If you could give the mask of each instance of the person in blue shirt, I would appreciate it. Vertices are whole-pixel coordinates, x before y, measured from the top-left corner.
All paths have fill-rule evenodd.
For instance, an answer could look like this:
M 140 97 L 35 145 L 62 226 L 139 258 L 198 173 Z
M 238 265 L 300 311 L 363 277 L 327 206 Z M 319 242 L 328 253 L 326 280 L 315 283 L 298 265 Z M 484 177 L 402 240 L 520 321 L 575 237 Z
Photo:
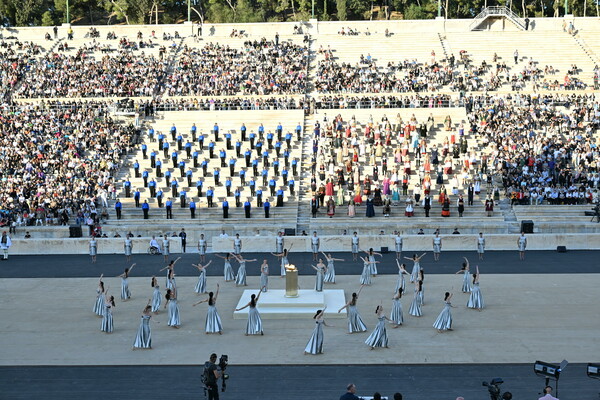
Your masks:
M 223 149 L 222 148 L 219 152 L 219 156 L 221 160 L 221 167 L 226 167 L 226 151 Z
M 269 170 L 265 167 L 264 167 L 261 174 L 263 179 L 263 186 L 267 186 L 268 182 L 268 176 Z
M 170 130 L 171 136 L 172 136 L 172 140 L 175 141 L 176 139 L 177 129 L 175 125 L 176 124 L 173 124 Z
M 159 188 L 158 192 L 156 194 L 157 203 L 159 208 L 162 208 L 163 206 L 163 191 Z
M 213 207 L 213 198 L 214 194 L 213 187 L 209 187 L 206 194 L 207 198 L 208 207 Z
M 148 186 L 148 182 L 149 174 L 147 170 L 144 170 L 142 173 L 143 183 L 144 181 L 143 186 L 147 188 Z
M 258 166 L 259 162 L 258 158 L 254 158 L 252 162 L 253 176 L 258 176 Z
M 200 150 L 203 151 L 204 149 L 204 136 L 202 132 L 201 132 L 198 138 L 198 142 Z
M 223 218 L 226 219 L 228 218 L 229 204 L 226 198 L 222 203 L 222 206 Z
M 252 131 L 249 135 L 250 147 L 253 151 L 255 148 L 255 144 L 256 134 L 253 132 Z
M 148 184 L 148 186 L 150 190 L 150 194 L 153 199 L 156 195 L 156 182 L 153 178 Z
M 171 171 L 167 170 L 164 175 L 165 179 L 166 187 L 168 189 L 170 185 L 171 179 L 171 175 L 172 177 Z
M 297 169 L 298 159 L 296 158 L 295 157 L 292 161 L 292 170 L 293 176 L 298 176 Z
M 136 189 L 134 193 L 135 207 L 138 208 L 140 207 L 140 201 L 141 195 L 140 191 L 136 188 Z
M 214 153 L 215 143 L 212 141 L 210 141 L 208 145 L 209 153 L 209 157 L 210 159 L 214 158 Z
M 226 149 L 228 150 L 232 150 L 232 146 L 231 141 L 232 136 L 230 132 L 228 132 L 224 134 L 226 141 Z
M 273 133 L 269 132 L 267 134 L 267 138 L 268 148 L 269 150 L 273 149 L 273 140 L 274 136 Z
M 220 179 L 219 181 L 220 175 L 220 170 L 219 168 L 215 168 L 213 174 L 215 186 L 219 186 L 220 184 Z
M 233 157 L 231 157 L 229 161 L 230 175 L 231 176 L 233 177 L 235 173 L 235 169 L 236 159 Z
M 252 154 L 250 149 L 247 149 L 244 153 L 245 163 L 246 161 L 246 167 L 248 168 L 250 167 L 251 159 L 251 154 Z
M 154 142 L 154 138 L 155 130 L 151 127 L 149 127 L 147 131 L 150 141 L 150 142 Z
M 280 153 L 282 144 L 280 141 L 277 141 L 275 144 L 275 150 L 277 157 L 280 157 Z
M 271 196 L 275 196 L 276 185 L 276 181 L 275 177 L 273 177 L 269 180 L 269 184 L 268 185 L 270 190 Z
M 166 212 L 166 219 L 172 219 L 172 203 L 173 205 L 171 198 L 168 198 L 165 204 Z
M 264 139 L 264 127 L 262 123 L 261 123 L 258 128 L 257 130 L 258 130 L 259 139 Z
M 247 129 L 244 123 L 242 123 L 242 126 L 240 128 L 241 135 L 241 139 L 242 141 L 246 141 L 246 133 Z
M 179 193 L 180 200 L 180 204 L 181 208 L 185 208 L 186 206 L 187 193 L 185 189 L 186 188 L 182 188 Z
M 143 219 L 148 219 L 149 217 L 149 208 L 150 208 L 148 203 L 147 200 L 145 200 L 141 207 L 143 212 Z
M 288 182 L 288 186 L 290 191 L 290 195 L 295 195 L 294 191 L 295 183 L 294 179 L 290 179 Z
M 185 145 L 185 149 L 186 153 L 188 159 L 191 158 L 192 143 L 188 141 L 187 141 Z
M 242 144 L 238 139 L 235 144 L 236 157 L 240 158 L 241 156 L 241 150 Z
M 281 172 L 281 174 L 283 181 L 284 185 L 287 185 L 288 179 L 288 175 L 289 173 L 286 167 L 285 166 Z
M 259 140 L 256 144 L 255 148 L 257 156 L 260 157 L 262 153 L 263 142 Z
M 196 205 L 196 204 L 193 198 L 190 199 L 189 207 L 190 211 L 190 215 L 192 219 L 195 219 Z
M 165 142 L 164 141 L 162 149 L 163 147 L 164 158 L 167 158 L 168 156 L 170 146 L 168 142 Z
M 155 168 L 156 157 L 157 153 L 153 151 L 150 154 L 150 160 L 151 168 Z
M 282 139 L 283 128 L 281 123 L 278 123 L 277 127 L 276 128 L 277 137 L 280 142 Z
M 202 197 L 203 180 L 202 179 L 198 179 L 197 183 L 196 181 L 197 195 L 198 197 Z
M 231 190 L 232 182 L 230 178 L 231 177 L 227 177 L 225 181 L 226 194 L 228 197 L 231 196 Z
M 268 150 L 265 149 L 262 154 L 263 160 L 263 164 L 267 167 L 271 166 L 270 165 L 269 160 L 269 154 Z
M 184 161 L 182 160 L 181 160 L 178 165 L 180 172 L 180 176 L 183 177 L 185 176 L 185 166 L 186 166 Z
M 213 133 L 215 137 L 215 142 L 218 142 L 219 138 L 218 136 L 219 134 L 219 127 L 216 121 L 213 127 Z
M 188 168 L 187 172 L 186 170 L 186 176 L 188 185 L 187 185 L 188 187 L 192 187 L 192 184 L 193 172 L 191 168 Z
M 162 163 L 160 160 L 156 160 L 155 164 L 156 172 L 156 176 L 160 178 L 160 177 L 164 176 L 162 174 Z
M 195 123 L 194 122 L 190 130 L 190 133 L 192 137 L 192 141 L 196 142 L 196 136 L 197 128 Z
M 246 185 L 246 181 L 245 179 L 246 173 L 246 169 L 244 168 L 242 168 L 239 173 L 239 175 L 240 181 L 242 185 Z
M 178 135 L 177 138 L 177 147 L 180 152 L 183 148 L 183 137 L 180 135 Z
M 178 182 L 177 181 L 174 177 L 171 181 L 170 185 L 172 190 L 172 197 L 176 197 L 177 195 Z
M 278 158 L 275 158 L 273 162 L 273 167 L 275 176 L 279 176 L 279 162 Z
M 277 196 L 276 207 L 283 207 L 283 200 L 284 192 L 282 188 L 281 187 L 277 190 L 276 194 Z
M 161 133 L 160 133 L 157 138 L 158 138 L 158 148 L 161 149 L 162 149 L 165 137 L 165 135 Z
M 263 206 L 262 195 L 262 191 L 260 188 L 256 190 L 257 207 L 261 207 Z
M 299 122 L 296 128 L 296 132 L 297 138 L 298 141 L 302 141 L 301 140 L 302 127 Z
M 131 183 L 128 178 L 124 183 L 125 192 L 125 196 L 126 198 L 130 198 L 131 196 Z
M 207 173 L 208 161 L 207 159 L 204 159 L 201 164 L 201 166 L 203 173 L 203 177 L 206 177 Z
M 248 184 L 249 187 L 251 192 L 251 196 L 255 196 L 256 192 L 255 191 L 256 183 L 254 179 L 255 178 L 251 178 L 251 179 Z
M 118 221 L 119 220 L 120 220 L 122 216 L 122 203 L 121 203 L 119 198 L 117 198 L 115 204 L 115 209 Z
M 234 192 L 234 195 L 236 207 L 241 207 L 241 188 L 239 187 L 237 187 Z
M 263 205 L 264 210 L 265 218 L 270 218 L 270 203 L 268 199 L 267 197 Z
M 177 151 L 173 151 L 171 155 L 172 162 L 173 164 L 173 168 L 177 168 L 178 157 L 178 153 Z
M 244 204 L 245 218 L 251 218 L 251 207 L 250 198 L 248 198 Z
M 199 154 L 199 152 L 198 151 L 194 151 L 193 156 L 193 164 L 194 168 L 198 168 L 199 166 L 198 160 Z
M 293 137 L 293 136 L 289 131 L 285 136 L 286 147 L 289 149 L 291 146 L 291 141 Z

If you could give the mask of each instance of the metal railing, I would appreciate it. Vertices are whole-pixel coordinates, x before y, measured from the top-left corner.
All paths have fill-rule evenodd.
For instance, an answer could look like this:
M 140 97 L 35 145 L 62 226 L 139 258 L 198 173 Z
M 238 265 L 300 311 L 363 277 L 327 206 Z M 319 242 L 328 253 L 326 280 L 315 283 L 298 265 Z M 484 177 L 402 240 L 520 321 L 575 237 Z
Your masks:
M 506 17 L 515 23 L 519 27 L 524 30 L 525 28 L 525 23 L 520 17 L 507 7 L 501 6 L 491 6 L 486 8 L 474 18 L 473 22 L 469 26 L 470 30 L 473 30 L 477 27 L 489 16 L 502 16 Z

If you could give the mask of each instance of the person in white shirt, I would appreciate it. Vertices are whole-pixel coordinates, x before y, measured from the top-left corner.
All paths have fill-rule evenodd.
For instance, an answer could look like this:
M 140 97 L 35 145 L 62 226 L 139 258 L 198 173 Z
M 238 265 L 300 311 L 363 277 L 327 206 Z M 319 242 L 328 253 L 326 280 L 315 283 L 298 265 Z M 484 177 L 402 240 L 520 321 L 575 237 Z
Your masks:
M 6 231 L 4 231 L 0 239 L 0 249 L 2 249 L 3 256 L 2 259 L 4 260 L 8 260 L 8 251 L 12 244 L 11 240 L 12 239 L 8 236 Z
M 225 238 L 229 237 L 227 233 L 223 230 L 222 230 L 221 234 L 218 236 L 221 238 Z
M 544 389 L 544 396 L 539 398 L 539 400 L 560 400 L 552 395 L 552 391 L 554 389 L 550 386 L 546 386 Z
M 160 251 L 160 246 L 158 242 L 155 237 L 156 236 L 152 236 L 152 238 L 149 244 L 149 246 L 157 249 L 159 254 L 160 254 L 161 250 Z

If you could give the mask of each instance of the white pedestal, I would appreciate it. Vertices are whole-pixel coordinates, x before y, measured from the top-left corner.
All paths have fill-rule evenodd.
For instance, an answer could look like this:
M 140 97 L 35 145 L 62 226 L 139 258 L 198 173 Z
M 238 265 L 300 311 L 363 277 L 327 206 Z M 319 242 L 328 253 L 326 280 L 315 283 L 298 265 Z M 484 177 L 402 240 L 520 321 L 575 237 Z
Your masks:
M 346 304 L 344 290 L 323 290 L 321 293 L 314 290 L 299 290 L 299 296 L 295 298 L 285 297 L 285 290 L 270 290 L 261 294 L 257 307 L 261 315 L 261 319 L 309 319 L 313 317 L 318 309 L 322 309 L 326 306 L 328 307 L 324 317 L 329 319 L 336 318 L 346 318 L 346 312 L 337 313 L 338 309 Z M 242 295 L 236 307 L 237 308 L 242 307 L 248 303 L 252 294 L 256 294 L 256 290 L 245 290 Z M 234 311 L 233 316 L 234 319 L 247 319 L 248 309 L 239 311 Z

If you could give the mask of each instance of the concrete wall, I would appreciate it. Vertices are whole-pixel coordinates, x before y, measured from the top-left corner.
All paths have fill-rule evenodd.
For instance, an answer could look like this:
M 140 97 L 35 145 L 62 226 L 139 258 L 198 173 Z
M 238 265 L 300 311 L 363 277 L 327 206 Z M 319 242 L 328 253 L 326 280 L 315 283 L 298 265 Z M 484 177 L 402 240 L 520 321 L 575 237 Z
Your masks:
M 14 239 L 9 254 L 18 255 L 77 254 L 88 254 L 89 239 L 66 239 Z M 600 234 L 532 234 L 527 236 L 528 242 L 527 250 L 555 250 L 558 245 L 566 246 L 568 250 L 600 250 Z M 476 251 L 476 235 L 443 235 L 443 251 Z M 275 238 L 266 236 L 254 237 L 242 237 L 243 243 L 243 252 L 269 252 L 275 250 Z M 519 235 L 499 234 L 497 235 L 486 235 L 486 250 L 517 250 L 516 242 Z M 413 235 L 403 237 L 403 250 L 408 252 L 417 251 L 432 251 L 432 235 Z M 352 249 L 350 236 L 321 236 L 321 251 L 343 251 L 348 252 Z M 394 236 L 360 236 L 360 244 L 362 249 L 366 250 L 372 247 L 377 251 L 386 246 L 393 252 L 394 246 Z M 98 239 L 98 254 L 123 254 L 123 238 Z M 292 252 L 310 252 L 310 236 L 296 236 L 294 237 L 285 237 L 285 248 L 292 248 Z M 228 252 L 233 250 L 233 237 L 223 238 L 214 237 L 208 239 L 212 244 L 212 252 Z M 147 252 L 150 238 L 133 238 L 133 252 L 137 254 Z M 176 253 L 181 251 L 179 238 L 171 238 L 171 251 Z M 188 239 L 188 252 L 196 252 L 197 240 Z

